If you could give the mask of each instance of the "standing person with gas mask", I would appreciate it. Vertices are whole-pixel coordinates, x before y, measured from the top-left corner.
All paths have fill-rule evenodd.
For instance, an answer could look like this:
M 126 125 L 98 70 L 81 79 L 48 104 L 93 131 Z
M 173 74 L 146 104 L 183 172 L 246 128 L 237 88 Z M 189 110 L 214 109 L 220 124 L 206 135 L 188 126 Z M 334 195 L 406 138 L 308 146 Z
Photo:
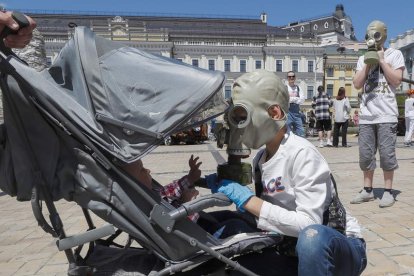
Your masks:
M 287 78 L 288 82 L 287 86 L 289 94 L 289 111 L 287 120 L 287 124 L 290 129 L 298 136 L 305 137 L 305 132 L 302 120 L 302 115 L 300 112 L 300 105 L 304 103 L 305 97 L 303 92 L 298 85 L 295 84 L 296 74 L 292 71 L 287 72 Z
M 383 47 L 387 37 L 387 29 L 385 23 L 375 20 L 368 25 L 365 38 L 368 46 L 368 50 L 365 55 L 359 58 L 357 65 L 356 73 L 353 80 L 354 87 L 357 89 L 363 89 L 361 97 L 359 120 L 359 161 L 360 167 L 363 172 L 363 188 L 350 203 L 357 204 L 373 200 L 374 199 L 373 188 L 373 178 L 376 165 L 376 152 L 378 148 L 380 158 L 380 166 L 383 170 L 385 190 L 379 204 L 379 207 L 389 207 L 393 205 L 395 201 L 392 190 L 394 172 L 398 167 L 395 150 L 397 134 L 398 112 L 397 103 L 395 95 L 396 89 L 401 84 L 404 68 L 404 59 L 401 51 L 395 49 Z
M 280 233 L 285 236 L 285 241 L 272 252 L 267 251 L 251 262 L 252 270 L 261 275 L 276 275 L 280 272 L 284 275 L 360 275 L 366 265 L 365 241 L 362 239 L 360 227 L 356 219 L 350 216 L 340 203 L 333 178 L 327 162 L 313 144 L 307 140 L 292 133 L 286 124 L 289 107 L 289 94 L 286 87 L 274 73 L 262 70 L 247 73 L 236 79 L 233 85 L 233 105 L 228 113 L 230 126 L 237 129 L 240 140 L 246 147 L 257 149 L 264 146 L 257 154 L 253 161 L 256 195 L 248 188 L 230 180 L 222 180 L 217 184 L 215 175 L 206 176 L 207 182 L 212 191 L 224 193 L 229 199 L 235 203 L 239 211 L 251 213 L 256 219 L 258 228 L 267 231 Z M 238 262 L 244 265 L 247 260 L 243 258 Z M 335 210 L 330 215 L 328 211 L 332 206 Z M 275 266 L 268 265 L 275 262 Z

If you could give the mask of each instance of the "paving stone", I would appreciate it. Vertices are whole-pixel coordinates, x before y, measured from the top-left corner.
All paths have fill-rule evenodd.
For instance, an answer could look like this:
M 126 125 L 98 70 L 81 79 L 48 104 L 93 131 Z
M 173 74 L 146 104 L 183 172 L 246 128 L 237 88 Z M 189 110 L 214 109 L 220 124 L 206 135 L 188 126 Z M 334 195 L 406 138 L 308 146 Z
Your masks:
M 398 137 L 397 156 L 400 168 L 396 171 L 394 179 L 394 188 L 400 192 L 397 196 L 397 202 L 391 208 L 378 208 L 379 199 L 363 204 L 350 204 L 349 202 L 362 187 L 362 173 L 359 169 L 357 139 L 351 135 L 348 140 L 352 147 L 343 151 L 343 149 L 327 148 L 319 149 L 329 163 L 337 182 L 340 196 L 347 210 L 358 219 L 362 227 L 362 232 L 367 243 L 368 264 L 362 276 L 394 275 L 403 276 L 414 275 L 414 186 L 412 181 L 414 160 L 414 148 L 408 148 L 402 147 L 402 137 Z M 0 192 L 0 276 L 19 275 L 34 275 L 38 276 L 67 275 L 67 261 L 64 252 L 59 252 L 55 244 L 55 238 L 45 232 L 38 226 L 31 209 L 30 202 L 20 202 Z M 217 150 L 215 144 L 206 143 L 201 145 L 177 146 L 160 146 L 145 157 L 145 165 L 151 169 L 153 175 L 160 183 L 165 184 L 184 175 L 188 172 L 188 159 L 192 153 L 199 156 L 203 163 L 201 167 L 203 174 L 215 173 L 217 166 L 217 161 L 211 153 L 211 149 L 218 153 L 221 160 L 227 160 L 225 149 Z M 76 234 L 87 229 L 86 223 L 81 209 L 76 203 L 60 200 L 56 205 L 68 235 Z M 379 168 L 374 175 L 374 182 L 375 194 L 380 198 L 383 192 L 383 179 L 382 172 Z M 106 223 L 92 215 L 97 226 Z M 208 194 L 210 190 L 200 188 L 200 194 Z M 126 236 L 121 236 L 118 241 L 125 242 Z M 309 138 L 312 143 L 317 144 L 316 138 Z M 252 156 L 243 161 L 248 162 L 252 161 Z M 45 216 L 47 219 L 47 211 L 44 205 Z M 234 204 L 227 208 L 234 210 Z

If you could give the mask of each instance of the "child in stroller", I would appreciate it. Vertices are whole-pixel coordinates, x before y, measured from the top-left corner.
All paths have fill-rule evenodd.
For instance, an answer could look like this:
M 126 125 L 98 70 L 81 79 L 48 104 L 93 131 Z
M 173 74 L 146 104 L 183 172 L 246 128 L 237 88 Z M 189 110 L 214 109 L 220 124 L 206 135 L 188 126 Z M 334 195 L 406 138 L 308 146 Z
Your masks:
M 148 189 L 156 191 L 160 194 L 162 198 L 166 200 L 175 207 L 179 207 L 183 203 L 190 201 L 198 196 L 199 192 L 195 187 L 194 184 L 201 176 L 201 172 L 199 168 L 202 162 L 197 162 L 199 158 L 192 155 L 188 161 L 190 169 L 189 173 L 178 180 L 173 181 L 173 182 L 161 187 L 155 184 L 151 176 L 151 172 L 149 169 L 145 168 L 141 159 L 131 163 L 127 164 L 122 167 L 129 175 L 147 187 Z M 199 216 L 196 212 L 195 214 L 188 216 L 192 221 L 196 222 Z
M 161 186 L 154 182 L 151 176 L 151 171 L 145 167 L 141 159 L 121 167 L 131 176 L 149 189 L 158 192 L 162 198 L 177 208 L 183 204 L 194 199 L 199 195 L 199 191 L 195 187 L 196 182 L 201 178 L 201 172 L 200 167 L 203 162 L 196 162 L 200 159 L 191 155 L 188 162 L 190 169 L 189 173 L 178 180 L 163 186 Z M 199 225 L 208 232 L 217 238 L 225 238 L 236 234 L 250 232 L 261 232 L 256 227 L 253 218 L 242 214 L 235 213 L 231 211 L 224 210 L 207 213 L 205 212 L 195 213 L 187 217 Z

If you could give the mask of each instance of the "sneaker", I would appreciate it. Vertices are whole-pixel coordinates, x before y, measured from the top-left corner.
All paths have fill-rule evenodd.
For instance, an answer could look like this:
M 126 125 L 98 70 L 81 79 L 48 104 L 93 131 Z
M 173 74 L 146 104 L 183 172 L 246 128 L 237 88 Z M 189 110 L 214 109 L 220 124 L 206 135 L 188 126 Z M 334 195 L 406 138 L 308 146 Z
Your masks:
M 411 146 L 411 142 L 404 142 L 404 146 L 406 147 L 410 147 Z
M 331 141 L 327 141 L 326 146 L 328 147 L 332 147 L 333 145 Z
M 369 194 L 365 189 L 362 189 L 355 197 L 354 199 L 349 202 L 352 204 L 359 204 L 364 202 L 368 202 L 369 201 L 374 200 L 374 196 L 372 190 Z
M 323 148 L 324 146 L 324 145 L 323 141 L 320 141 L 319 146 L 319 148 Z
M 393 194 L 389 192 L 384 192 L 384 193 L 380 201 L 379 206 L 379 207 L 384 208 L 384 207 L 388 207 L 392 206 L 395 202 L 395 200 Z

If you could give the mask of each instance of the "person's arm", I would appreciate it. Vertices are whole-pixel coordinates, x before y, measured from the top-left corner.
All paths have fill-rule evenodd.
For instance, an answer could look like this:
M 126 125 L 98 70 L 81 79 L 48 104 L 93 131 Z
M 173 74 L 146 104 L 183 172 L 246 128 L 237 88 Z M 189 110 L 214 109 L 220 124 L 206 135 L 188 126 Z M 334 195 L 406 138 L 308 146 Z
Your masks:
M 32 33 L 36 25 L 35 21 L 30 17 L 26 16 L 29 22 L 29 26 L 21 29 L 15 34 L 10 34 L 4 39 L 4 43 L 6 47 L 13 48 L 24 48 L 30 41 L 32 37 Z M 2 32 L 5 26 L 7 26 L 11 29 L 15 31 L 19 29 L 19 26 L 12 17 L 12 12 L 0 12 L 0 33 Z
M 361 56 L 358 61 L 355 76 L 354 74 L 353 83 L 354 87 L 359 90 L 360 89 L 362 88 L 364 84 L 367 79 L 370 68 L 370 66 L 365 64 L 363 60 L 363 56 Z
M 351 109 L 351 107 L 350 102 L 348 98 L 345 98 L 345 106 L 347 113 L 350 113 Z

